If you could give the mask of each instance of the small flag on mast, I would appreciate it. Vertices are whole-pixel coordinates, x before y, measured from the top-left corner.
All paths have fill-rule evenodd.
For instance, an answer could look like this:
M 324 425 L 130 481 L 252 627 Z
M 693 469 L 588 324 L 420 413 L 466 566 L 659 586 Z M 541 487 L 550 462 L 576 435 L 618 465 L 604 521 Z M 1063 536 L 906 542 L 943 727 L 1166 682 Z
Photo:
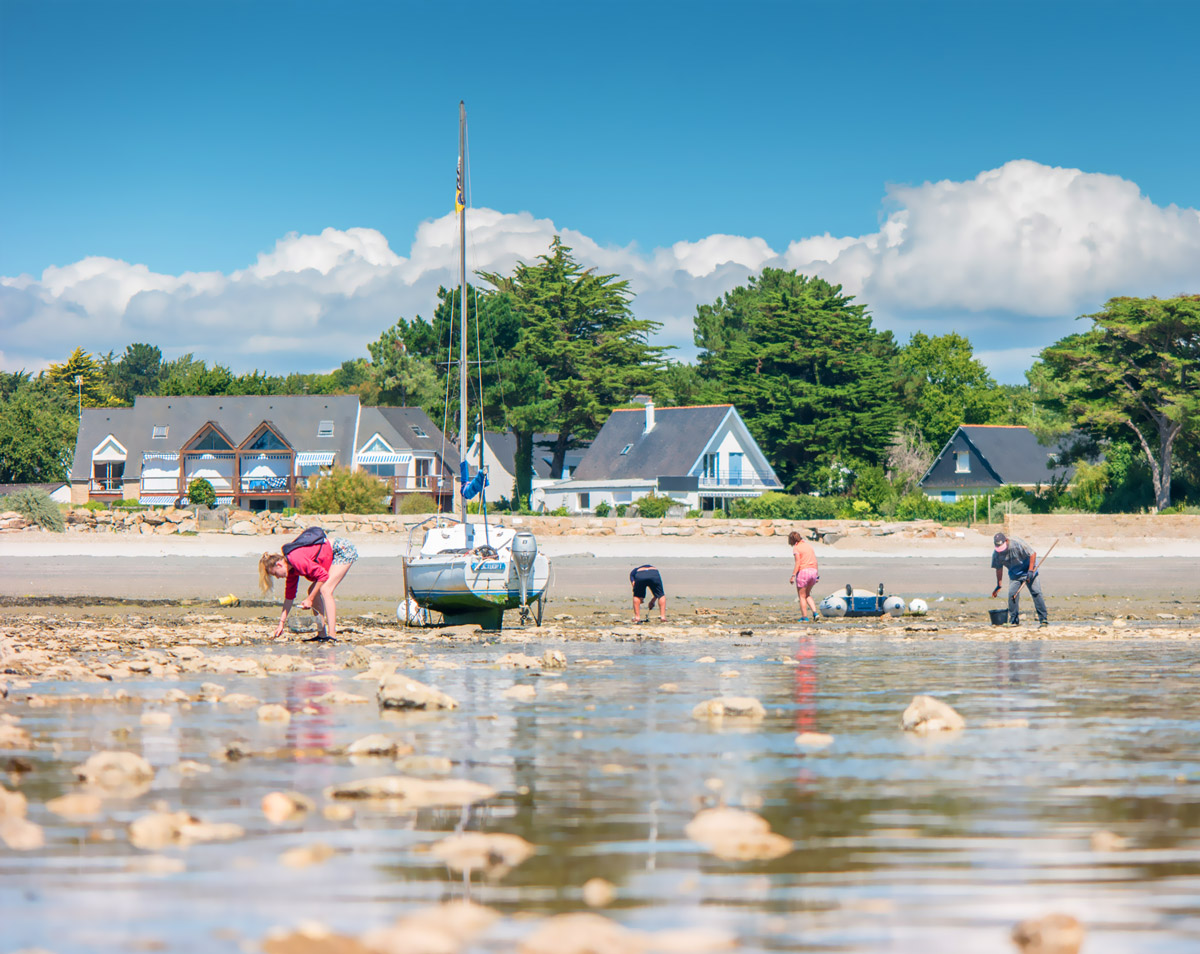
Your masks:
M 462 166 L 460 160 L 458 165 L 456 179 L 455 212 L 457 214 L 461 213 L 465 208 L 465 204 L 463 196 L 462 177 Z

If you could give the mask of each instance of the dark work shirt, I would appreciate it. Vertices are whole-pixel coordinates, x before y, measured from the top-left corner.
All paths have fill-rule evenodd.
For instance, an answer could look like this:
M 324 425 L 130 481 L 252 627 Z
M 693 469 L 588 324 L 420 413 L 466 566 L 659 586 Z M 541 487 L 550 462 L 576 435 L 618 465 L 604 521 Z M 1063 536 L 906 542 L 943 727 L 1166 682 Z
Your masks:
M 993 551 L 992 568 L 999 569 L 1007 567 L 1010 580 L 1023 580 L 1028 574 L 1033 553 L 1025 542 L 1017 538 L 1009 537 L 1007 550 L 1000 552 Z

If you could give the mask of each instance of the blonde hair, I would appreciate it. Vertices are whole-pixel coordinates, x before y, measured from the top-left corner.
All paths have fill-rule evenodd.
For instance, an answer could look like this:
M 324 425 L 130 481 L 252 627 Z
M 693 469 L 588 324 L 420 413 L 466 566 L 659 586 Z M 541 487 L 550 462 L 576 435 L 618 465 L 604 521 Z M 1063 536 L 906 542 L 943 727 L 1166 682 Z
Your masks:
M 264 594 L 269 593 L 273 585 L 273 579 L 271 571 L 278 562 L 285 560 L 284 554 L 280 553 L 265 552 L 260 559 L 258 566 L 260 591 Z

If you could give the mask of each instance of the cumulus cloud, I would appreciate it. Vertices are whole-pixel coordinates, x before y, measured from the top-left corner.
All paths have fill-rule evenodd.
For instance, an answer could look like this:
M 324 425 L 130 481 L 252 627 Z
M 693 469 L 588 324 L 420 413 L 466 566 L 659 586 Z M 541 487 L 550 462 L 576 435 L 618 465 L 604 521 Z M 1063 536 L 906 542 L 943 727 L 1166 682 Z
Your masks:
M 1038 349 L 1077 327 L 1072 320 L 1116 294 L 1167 295 L 1200 288 L 1200 211 L 1155 205 L 1126 179 L 1021 160 L 982 173 L 974 179 L 889 187 L 879 231 L 859 236 L 822 235 L 799 238 L 777 253 L 761 238 L 717 234 L 644 252 L 636 246 L 602 246 L 584 234 L 523 213 L 478 209 L 469 213 L 468 268 L 504 272 L 545 252 L 557 233 L 583 263 L 629 278 L 638 315 L 663 323 L 658 343 L 677 346 L 681 357 L 692 355 L 692 317 L 698 304 L 712 301 L 766 266 L 792 267 L 842 284 L 902 339 L 919 328 L 933 334 L 956 330 L 967 335 L 1001 380 L 1017 380 Z M 229 273 L 156 274 L 146 267 L 96 255 L 34 276 L 0 277 L 0 361 L 6 369 L 36 369 L 61 358 L 77 344 L 102 353 L 138 340 L 157 343 L 169 357 L 188 351 L 241 370 L 323 370 L 365 352 L 365 345 L 400 316 L 431 315 L 437 287 L 457 281 L 457 233 L 453 214 L 419 224 L 405 256 L 393 250 L 384 234 L 370 228 L 326 229 L 318 235 L 288 234 L 245 268 Z

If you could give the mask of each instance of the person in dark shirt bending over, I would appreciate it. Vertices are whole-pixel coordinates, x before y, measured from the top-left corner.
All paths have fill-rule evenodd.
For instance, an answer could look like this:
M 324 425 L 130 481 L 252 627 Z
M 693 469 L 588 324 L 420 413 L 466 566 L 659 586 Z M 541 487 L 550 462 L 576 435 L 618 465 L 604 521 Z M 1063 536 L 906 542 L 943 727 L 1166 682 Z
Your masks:
M 1007 566 L 1009 575 L 1008 608 L 1010 625 L 1019 625 L 1019 597 L 1022 586 L 1028 586 L 1039 620 L 1039 627 L 1048 626 L 1047 608 L 1043 596 L 1037 563 L 1037 554 L 1023 541 L 1017 538 L 1008 538 L 1003 532 L 994 534 L 994 551 L 991 565 L 996 571 L 996 587 L 992 593 L 993 598 L 999 593 L 1002 582 L 1002 570 Z
M 666 622 L 666 597 L 660 573 L 656 568 L 650 565 L 641 565 L 632 570 L 629 577 L 633 594 L 633 622 L 638 623 L 642 622 L 640 611 L 642 601 L 648 588 L 652 595 L 647 605 L 647 615 L 652 610 L 657 602 L 660 612 L 660 619 Z

